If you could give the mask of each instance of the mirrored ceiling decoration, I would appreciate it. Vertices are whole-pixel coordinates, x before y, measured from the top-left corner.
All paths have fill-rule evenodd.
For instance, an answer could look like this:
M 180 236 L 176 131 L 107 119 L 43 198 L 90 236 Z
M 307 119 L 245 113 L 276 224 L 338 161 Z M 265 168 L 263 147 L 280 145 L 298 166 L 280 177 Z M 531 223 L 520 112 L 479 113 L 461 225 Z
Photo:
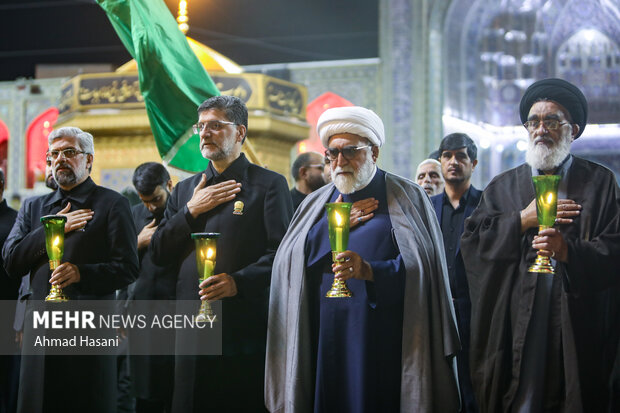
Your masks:
M 477 0 L 472 3 L 454 0 L 447 14 L 444 33 L 445 43 L 445 113 L 472 122 L 483 122 L 498 126 L 519 124 L 515 107 L 526 87 L 536 80 L 549 77 L 562 77 L 581 87 L 591 103 L 591 110 L 597 113 L 592 121 L 598 123 L 618 122 L 617 115 L 620 111 L 620 93 L 618 45 L 620 41 L 620 0 Z
M 520 97 L 524 88 L 537 78 L 545 77 L 547 72 L 545 63 L 547 55 L 548 35 L 542 28 L 542 24 L 538 22 L 538 15 L 547 2 L 543 0 L 506 0 L 498 2 L 491 0 L 476 0 L 467 12 L 454 13 L 448 12 L 446 30 L 451 31 L 459 27 L 461 32 L 461 41 L 458 46 L 454 44 L 448 45 L 447 49 L 458 47 L 461 50 L 447 50 L 447 56 L 460 56 L 460 70 L 451 70 L 449 83 L 459 85 L 446 94 L 460 94 L 446 99 L 451 104 L 455 104 L 453 113 L 469 121 L 481 121 L 495 125 L 516 124 L 518 120 L 514 108 Z
M 604 164 L 619 173 L 618 162 L 611 164 L 608 159 L 620 159 L 620 60 L 620 0 L 477 0 L 471 1 L 453 0 L 446 15 L 443 35 L 444 89 L 444 134 L 459 131 L 469 133 L 478 143 L 482 159 L 489 163 L 487 172 L 490 177 L 523 161 L 527 143 L 527 133 L 520 124 L 518 105 L 524 90 L 536 80 L 551 77 L 558 77 L 568 80 L 582 89 L 589 102 L 589 124 L 583 136 L 574 146 L 574 153 Z
M 620 122 L 620 49 L 617 43 L 596 29 L 581 29 L 561 44 L 556 54 L 555 63 L 555 72 L 557 76 L 579 85 L 588 99 L 590 112 L 589 119 L 590 123 L 605 123 Z

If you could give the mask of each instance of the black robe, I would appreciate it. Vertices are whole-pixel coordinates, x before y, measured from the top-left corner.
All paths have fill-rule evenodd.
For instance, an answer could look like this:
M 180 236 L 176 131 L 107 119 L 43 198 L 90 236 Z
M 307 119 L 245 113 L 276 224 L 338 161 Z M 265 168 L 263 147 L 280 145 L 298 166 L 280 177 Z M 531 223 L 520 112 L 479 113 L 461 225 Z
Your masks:
M 43 300 L 49 292 L 50 269 L 45 246 L 45 237 L 43 227 L 39 220 L 41 216 L 57 213 L 70 201 L 72 210 L 87 208 L 94 211 L 93 219 L 87 223 L 83 231 L 78 230 L 65 234 L 65 247 L 62 262 L 70 262 L 78 266 L 82 280 L 63 289 L 71 300 L 86 300 L 115 299 L 115 291 L 134 281 L 138 272 L 136 245 L 137 238 L 128 201 L 118 193 L 97 185 L 90 178 L 67 193 L 59 189 L 24 204 L 3 249 L 5 268 L 11 277 L 20 277 L 30 274 L 32 293 L 30 300 Z M 116 412 L 116 365 L 114 356 L 22 356 L 18 411 L 30 413 L 58 411 L 71 412 Z M 26 322 L 25 335 L 29 326 Z
M 393 322 L 401 318 L 400 389 L 390 389 L 391 394 L 371 395 L 368 399 L 392 398 L 395 391 L 399 393 L 400 412 L 457 412 L 459 403 L 457 385 L 452 365 L 459 343 L 440 229 L 428 197 L 422 188 L 411 181 L 385 172 L 385 191 L 387 207 L 392 230 L 376 243 L 385 246 L 394 239 L 405 267 L 401 316 L 394 317 L 394 307 L 400 304 L 390 300 L 398 293 L 394 291 L 383 292 L 381 288 L 390 286 L 388 277 L 375 281 L 375 314 L 375 323 L 367 323 L 367 327 L 377 327 L 376 334 L 369 339 L 383 339 L 382 330 L 391 330 L 394 339 Z M 312 307 L 311 292 L 315 291 L 306 263 L 306 241 L 312 227 L 325 213 L 325 204 L 334 194 L 335 188 L 333 182 L 310 194 L 297 212 L 277 252 L 273 267 L 269 313 L 266 372 L 265 402 L 270 412 L 285 413 L 313 412 L 315 376 L 317 364 L 316 353 L 312 347 Z M 363 239 L 368 237 L 364 230 L 375 218 L 354 229 Z M 377 406 L 377 411 L 394 411 L 385 403 L 366 406 L 370 410 Z M 374 392 L 373 382 L 358 391 Z M 392 353 L 398 350 L 393 342 L 387 343 Z M 381 350 L 382 343 L 375 343 L 370 349 Z M 388 372 L 391 366 L 385 364 L 379 369 Z M 384 322 L 385 316 L 393 318 L 390 323 L 377 324 Z M 395 264 L 391 258 L 382 264 Z M 362 318 L 371 314 L 365 308 Z M 362 343 L 354 343 L 354 347 L 363 347 Z M 373 359 L 383 359 L 382 354 Z M 386 357 L 393 360 L 393 353 Z
M 620 318 L 619 308 L 620 228 L 620 192 L 613 173 L 597 164 L 573 156 L 571 167 L 563 179 L 567 180 L 567 197 L 583 206 L 581 213 L 571 224 L 558 226 L 568 245 L 568 263 L 556 262 L 549 310 L 544 389 L 541 409 L 548 411 L 575 411 L 604 412 L 609 399 L 609 380 L 618 345 Z M 469 282 L 472 306 L 470 363 L 474 388 L 481 412 L 511 411 L 523 371 L 521 362 L 529 324 L 533 318 L 534 299 L 540 275 L 527 272 L 528 267 L 534 262 L 536 251 L 530 246 L 538 228 L 532 228 L 521 234 L 520 213 L 535 197 L 530 166 L 525 164 L 496 176 L 485 190 L 480 205 L 468 220 L 461 242 L 461 248 Z
M 399 411 L 400 406 L 401 370 L 401 351 L 404 298 L 405 266 L 395 239 L 389 214 L 386 191 L 385 173 L 378 169 L 375 175 L 366 187 L 352 194 L 343 194 L 343 202 L 354 202 L 371 197 L 379 200 L 379 206 L 371 220 L 356 226 L 351 230 L 347 249 L 356 252 L 372 266 L 374 282 L 355 279 L 348 280 L 347 285 L 353 295 L 349 298 L 325 298 L 326 293 L 331 287 L 334 277 L 331 267 L 332 257 L 326 212 L 311 229 L 306 240 L 307 273 L 313 310 L 312 320 L 314 353 L 317 357 L 314 412 L 349 412 Z M 341 193 L 335 189 L 329 201 L 334 203 Z

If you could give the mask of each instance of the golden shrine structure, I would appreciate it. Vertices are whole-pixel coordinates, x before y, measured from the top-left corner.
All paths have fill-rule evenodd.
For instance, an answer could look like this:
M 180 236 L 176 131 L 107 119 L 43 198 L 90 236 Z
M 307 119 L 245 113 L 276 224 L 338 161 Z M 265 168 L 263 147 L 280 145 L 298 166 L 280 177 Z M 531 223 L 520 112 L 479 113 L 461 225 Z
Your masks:
M 91 175 L 96 182 L 105 185 L 102 179 L 102 171 L 108 171 L 132 169 L 141 163 L 151 161 L 161 162 L 150 127 L 139 85 L 136 62 L 132 60 L 112 73 L 86 74 L 75 76 L 63 85 L 59 107 L 59 117 L 55 127 L 76 126 L 93 134 L 95 139 L 96 157 Z M 296 142 L 308 138 L 309 126 L 306 122 L 307 89 L 303 86 L 262 74 L 242 73 L 241 67 L 212 49 L 188 37 L 190 45 L 222 94 L 236 96 L 243 100 L 247 106 L 249 114 L 248 134 L 243 149 L 250 161 L 275 171 L 290 179 L 290 165 L 291 151 Z M 183 177 L 183 172 L 170 171 L 178 177 Z

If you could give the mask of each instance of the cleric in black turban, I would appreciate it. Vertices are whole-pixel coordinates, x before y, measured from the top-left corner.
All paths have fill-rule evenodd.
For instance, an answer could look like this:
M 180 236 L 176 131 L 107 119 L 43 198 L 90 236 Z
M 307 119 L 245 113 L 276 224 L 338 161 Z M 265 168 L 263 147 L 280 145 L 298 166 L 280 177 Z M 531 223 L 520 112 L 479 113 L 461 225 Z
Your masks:
M 579 126 L 579 130 L 573 139 L 577 139 L 583 132 L 587 122 L 588 108 L 587 101 L 584 95 L 578 87 L 564 80 L 555 78 L 550 78 L 537 81 L 528 87 L 523 96 L 520 103 L 520 117 L 523 124 L 527 121 L 529 110 L 536 101 L 541 100 L 550 100 L 556 102 L 566 109 L 572 119 L 572 122 Z
M 620 332 L 620 296 L 618 292 L 620 260 L 620 191 L 615 174 L 608 168 L 570 153 L 573 139 L 583 131 L 587 121 L 587 101 L 577 87 L 561 79 L 547 79 L 532 84 L 526 91 L 520 103 L 520 118 L 525 122 L 529 114 L 533 126 L 528 129 L 528 148 L 525 155 L 526 162 L 495 177 L 485 188 L 478 206 L 466 221 L 460 244 L 460 250 L 467 276 L 471 305 L 469 362 L 472 384 L 480 412 L 618 412 L 618 391 L 617 387 Z M 552 228 L 539 228 L 536 210 L 536 194 L 532 178 L 555 174 L 559 179 L 557 218 Z M 529 268 L 537 253 L 552 258 L 555 276 L 532 273 Z M 545 119 L 564 126 L 553 128 L 539 125 Z M 570 131 L 564 118 L 571 122 Z

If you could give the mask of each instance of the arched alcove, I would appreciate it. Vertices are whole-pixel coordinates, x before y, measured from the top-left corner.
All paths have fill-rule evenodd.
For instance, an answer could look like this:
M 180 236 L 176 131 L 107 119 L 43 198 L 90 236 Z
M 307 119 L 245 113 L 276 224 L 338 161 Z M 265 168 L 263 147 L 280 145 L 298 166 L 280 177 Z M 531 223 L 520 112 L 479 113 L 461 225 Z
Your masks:
M 555 60 L 555 72 L 557 76 L 579 85 L 588 97 L 590 112 L 589 119 L 590 123 L 610 123 L 619 121 L 620 105 L 620 49 L 617 43 L 603 33 L 598 30 L 589 28 L 579 30 L 558 47 Z
M 618 172 L 620 165 L 608 160 L 617 158 L 620 153 L 620 46 L 620 2 L 589 0 L 478 0 L 467 2 L 453 0 L 448 9 L 443 27 L 443 124 L 444 134 L 457 131 L 469 133 L 478 143 L 485 184 L 492 176 L 523 161 L 527 134 L 519 124 L 518 105 L 524 90 L 534 81 L 549 77 L 561 77 L 580 87 L 588 99 L 590 112 L 589 125 L 583 136 L 573 147 L 572 152 L 605 164 Z

